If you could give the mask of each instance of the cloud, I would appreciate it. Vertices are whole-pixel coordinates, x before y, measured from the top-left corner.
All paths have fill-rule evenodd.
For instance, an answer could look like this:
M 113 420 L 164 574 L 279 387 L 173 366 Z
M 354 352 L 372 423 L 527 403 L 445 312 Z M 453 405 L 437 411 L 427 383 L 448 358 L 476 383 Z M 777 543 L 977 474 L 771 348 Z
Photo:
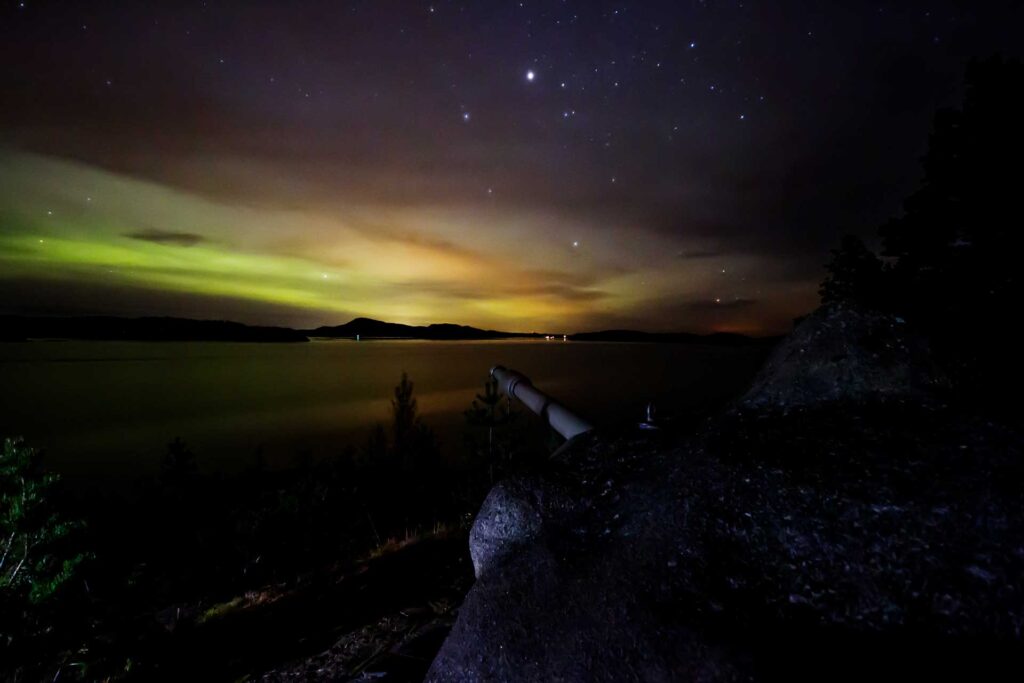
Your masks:
M 610 296 L 608 292 L 591 287 L 576 286 L 554 281 L 549 281 L 506 283 L 498 279 L 489 282 L 472 285 L 465 283 L 419 279 L 395 283 L 392 287 L 396 292 L 406 292 L 427 293 L 453 299 L 472 300 L 493 300 L 509 297 L 530 297 L 549 298 L 569 302 L 590 302 L 605 299 Z
M 174 232 L 154 229 L 124 234 L 127 237 L 137 240 L 160 244 L 190 247 L 205 241 L 204 237 L 195 233 L 185 232 Z

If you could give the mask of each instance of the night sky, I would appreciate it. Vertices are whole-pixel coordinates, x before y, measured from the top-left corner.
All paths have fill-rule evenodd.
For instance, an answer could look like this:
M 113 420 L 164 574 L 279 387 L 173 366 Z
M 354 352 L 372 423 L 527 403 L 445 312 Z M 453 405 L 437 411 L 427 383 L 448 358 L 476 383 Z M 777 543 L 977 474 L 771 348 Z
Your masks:
M 0 16 L 0 312 L 55 314 L 173 315 L 299 326 L 340 323 L 359 315 L 407 323 L 452 322 L 509 330 L 562 332 L 618 327 L 658 330 L 778 332 L 814 306 L 828 253 L 846 231 L 870 236 L 917 184 L 933 111 L 960 101 L 964 66 L 971 56 L 1020 55 L 1024 20 L 1020 2 L 564 2 L 264 2 L 1 0 Z

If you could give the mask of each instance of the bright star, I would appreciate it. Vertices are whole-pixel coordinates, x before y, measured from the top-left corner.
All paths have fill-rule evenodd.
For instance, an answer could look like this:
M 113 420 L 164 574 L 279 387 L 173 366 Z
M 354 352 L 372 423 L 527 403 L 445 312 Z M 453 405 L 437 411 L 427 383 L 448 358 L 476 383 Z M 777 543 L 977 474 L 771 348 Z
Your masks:
M 573 241 L 572 245 L 574 248 L 578 248 L 579 246 L 579 242 L 577 241 Z
M 470 120 L 470 113 L 465 111 L 462 115 L 463 120 L 467 122 Z
M 528 70 L 526 74 L 526 79 L 531 82 L 534 81 L 535 77 L 535 72 L 531 70 Z

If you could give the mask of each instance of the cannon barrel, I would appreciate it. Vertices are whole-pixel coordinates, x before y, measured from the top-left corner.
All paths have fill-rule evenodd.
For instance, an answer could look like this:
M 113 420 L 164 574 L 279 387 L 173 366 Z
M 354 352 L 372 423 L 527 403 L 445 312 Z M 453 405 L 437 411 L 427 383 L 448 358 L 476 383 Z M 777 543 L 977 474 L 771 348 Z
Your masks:
M 592 430 L 593 426 L 532 385 L 531 381 L 519 372 L 497 365 L 490 370 L 491 377 L 497 380 L 499 389 L 508 396 L 516 398 L 534 413 L 547 420 L 552 428 L 568 440 L 578 435 Z

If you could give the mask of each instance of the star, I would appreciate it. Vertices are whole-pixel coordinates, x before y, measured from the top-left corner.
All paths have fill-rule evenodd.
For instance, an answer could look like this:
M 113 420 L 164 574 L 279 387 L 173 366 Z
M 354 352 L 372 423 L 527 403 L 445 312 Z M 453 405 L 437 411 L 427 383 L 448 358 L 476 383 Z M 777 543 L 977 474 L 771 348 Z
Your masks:
M 534 81 L 535 77 L 535 72 L 532 70 L 528 70 L 526 73 L 526 77 L 527 81 L 531 82 Z
M 574 241 L 573 240 L 572 245 L 574 248 L 578 248 L 579 246 L 579 241 Z
M 467 123 L 470 119 L 470 113 L 468 112 L 463 112 L 462 117 L 462 119 Z

